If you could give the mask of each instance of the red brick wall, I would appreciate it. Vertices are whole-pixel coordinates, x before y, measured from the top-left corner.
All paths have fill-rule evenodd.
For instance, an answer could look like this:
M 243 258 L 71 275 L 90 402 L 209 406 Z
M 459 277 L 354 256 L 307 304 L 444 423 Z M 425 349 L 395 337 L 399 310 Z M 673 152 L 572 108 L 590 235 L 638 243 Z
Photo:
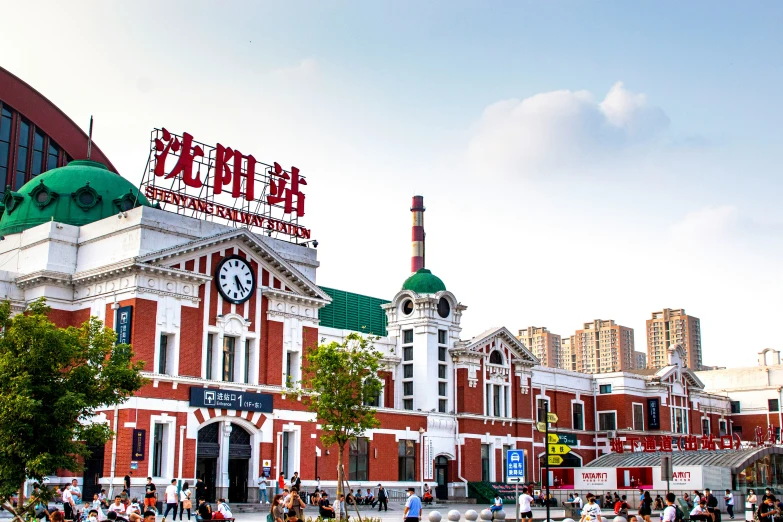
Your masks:
M 281 384 L 283 365 L 283 331 L 284 323 L 277 321 L 266 321 L 267 343 L 267 349 L 266 358 L 267 364 L 265 384 L 279 385 Z
M 80 310 L 70 311 L 55 309 L 51 309 L 48 317 L 54 324 L 60 328 L 65 328 L 69 326 L 79 327 L 90 318 L 90 308 L 86 308 Z
M 200 377 L 201 373 L 203 334 L 203 300 L 204 288 L 203 285 L 199 288 L 199 295 L 202 299 L 199 304 L 199 308 L 193 308 L 185 306 L 181 307 L 181 313 L 179 373 L 181 375 Z
M 473 413 L 481 415 L 484 413 L 483 408 L 483 395 L 481 386 L 483 386 L 483 379 L 479 377 L 479 383 L 475 388 L 471 388 L 468 384 L 468 370 L 460 367 L 457 371 L 457 398 L 458 404 L 457 408 L 460 413 Z

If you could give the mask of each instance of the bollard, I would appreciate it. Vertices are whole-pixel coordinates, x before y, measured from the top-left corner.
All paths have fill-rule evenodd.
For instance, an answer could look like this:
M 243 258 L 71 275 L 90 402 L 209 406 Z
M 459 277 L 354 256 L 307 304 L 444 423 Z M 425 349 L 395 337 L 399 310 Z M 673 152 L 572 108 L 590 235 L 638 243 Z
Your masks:
M 471 509 L 467 511 L 466 511 L 464 515 L 465 518 L 467 522 L 475 522 L 478 520 L 479 514 L 475 510 Z
M 487 509 L 485 509 L 480 512 L 480 517 L 482 521 L 491 521 L 492 519 L 492 514 L 491 510 Z
M 428 518 L 429 522 L 440 522 L 442 518 L 442 515 L 437 511 L 431 511 L 428 516 Z
M 627 522 L 626 518 L 625 518 L 621 516 L 616 516 L 615 518 L 614 516 L 613 522 Z
M 503 522 L 506 518 L 506 516 L 505 512 L 501 509 L 502 510 L 496 511 L 494 513 L 494 520 Z
M 570 518 L 567 518 L 562 521 L 563 522 L 575 522 L 574 520 Z
M 461 518 L 461 513 L 457 510 L 450 510 L 447 515 L 448 520 L 451 522 L 459 522 Z

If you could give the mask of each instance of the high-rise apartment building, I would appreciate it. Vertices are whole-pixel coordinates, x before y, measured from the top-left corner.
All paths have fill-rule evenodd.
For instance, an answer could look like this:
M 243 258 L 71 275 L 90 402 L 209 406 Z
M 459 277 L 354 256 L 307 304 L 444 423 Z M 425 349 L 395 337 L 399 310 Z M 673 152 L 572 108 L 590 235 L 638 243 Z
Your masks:
M 639 351 L 634 351 L 635 363 L 635 369 L 643 369 L 647 367 L 647 353 Z
M 679 344 L 686 350 L 686 365 L 693 370 L 699 370 L 702 365 L 702 350 L 700 332 L 700 319 L 687 315 L 684 309 L 666 309 L 652 314 L 652 318 L 646 321 L 647 339 L 647 363 L 649 367 L 654 368 L 665 367 L 668 363 L 668 347 L 673 344 Z
M 571 371 L 577 371 L 577 356 L 574 347 L 574 336 L 561 338 L 561 357 L 560 368 Z
M 584 324 L 583 329 L 576 331 L 574 338 L 574 347 L 577 357 L 577 371 L 585 373 L 606 373 L 634 369 L 636 362 L 634 352 L 634 334 L 633 329 L 615 324 L 614 320 L 596 320 Z
M 550 332 L 544 327 L 536 327 L 532 326 L 527 328 L 519 330 L 518 339 L 523 342 L 528 349 L 540 360 L 541 365 L 556 368 L 560 368 L 561 358 L 561 336 Z

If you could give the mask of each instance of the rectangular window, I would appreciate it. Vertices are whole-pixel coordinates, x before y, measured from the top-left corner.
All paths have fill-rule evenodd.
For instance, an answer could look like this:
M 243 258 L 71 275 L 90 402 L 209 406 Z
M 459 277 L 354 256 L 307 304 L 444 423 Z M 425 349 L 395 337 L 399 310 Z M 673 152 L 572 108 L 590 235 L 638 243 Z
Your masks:
M 724 420 L 719 420 L 719 436 L 725 436 L 727 433 L 727 422 Z
M 225 382 L 233 382 L 234 380 L 235 343 L 237 342 L 235 337 L 224 336 L 222 370 L 222 380 Z
M 606 412 L 602 413 L 599 413 L 599 430 L 604 431 L 609 431 L 616 430 L 616 416 L 615 412 Z
M 403 440 L 398 442 L 398 481 L 415 481 L 415 442 L 412 440 Z
M 165 425 L 155 423 L 153 431 L 153 444 L 152 467 L 152 477 L 158 477 L 162 476 L 163 468 L 162 470 L 163 462 L 163 447 L 164 431 Z
M 47 170 L 50 170 L 57 167 L 57 164 L 59 155 L 59 151 L 56 145 L 53 144 L 51 138 L 48 150 Z
M 412 361 L 413 359 L 413 347 L 411 346 L 406 346 L 408 347 L 403 347 L 403 360 L 406 361 Z
M 486 482 L 490 481 L 490 464 L 489 460 L 490 452 L 490 446 L 487 444 L 481 444 L 481 463 L 482 477 L 482 481 Z
M 8 169 L 10 157 L 10 140 L 12 121 L 12 113 L 4 108 L 0 112 L 0 183 L 3 183 L 0 187 L 0 192 L 4 192 L 6 185 L 10 183 L 8 179 Z
M 246 339 L 244 347 L 244 383 L 249 384 L 250 382 L 250 359 L 251 361 L 250 354 L 250 342 Z
M 740 401 L 731 401 L 730 404 L 731 413 L 736 414 L 741 412 Z
M 768 402 L 768 410 L 771 412 L 778 412 L 779 410 L 779 400 L 777 399 L 769 399 Z
M 643 404 L 633 404 L 633 429 L 636 431 L 644 431 Z
M 403 382 L 403 395 L 406 396 L 412 396 L 413 394 L 413 382 L 408 381 L 410 382 Z
M 447 343 L 447 333 L 449 333 L 445 330 L 438 330 L 438 343 L 442 345 L 446 345 Z
M 680 433 L 684 434 L 688 433 L 688 425 L 687 416 L 685 408 L 675 407 L 670 407 L 671 413 L 672 431 L 675 433 Z
M 446 413 L 447 411 L 447 399 L 439 399 L 439 410 L 437 410 L 441 413 Z
M 403 333 L 403 344 L 408 344 L 413 343 L 413 330 L 404 330 Z
M 206 368 L 205 377 L 208 381 L 212 379 L 213 349 L 213 334 L 207 335 L 206 360 Z
M 403 366 L 403 378 L 412 378 L 413 376 L 413 365 L 411 364 L 406 364 L 404 365 Z
M 412 411 L 413 409 L 413 400 L 411 399 L 404 399 L 403 402 L 403 409 L 405 410 Z
M 359 437 L 351 440 L 349 450 L 349 480 L 354 481 L 366 481 L 368 476 L 368 439 L 364 437 Z
M 290 432 L 286 431 L 282 431 L 282 467 L 281 471 L 285 477 L 289 477 L 291 475 L 289 472 L 288 465 L 290 450 L 289 446 L 290 438 Z
M 738 434 L 741 438 L 742 432 L 742 426 L 735 425 L 733 426 L 732 427 L 732 433 Z
M 546 412 L 548 412 L 548 399 L 537 399 L 537 422 L 544 422 L 546 419 Z
M 507 457 L 508 451 L 513 448 L 509 445 L 503 445 L 502 450 L 502 464 L 503 482 L 507 482 L 508 477 L 507 476 Z
M 161 333 L 159 340 L 159 349 L 158 374 L 167 374 L 168 344 L 169 339 L 167 335 Z
M 31 169 L 31 175 L 35 176 L 41 173 L 43 170 L 44 148 L 43 150 L 44 142 L 44 135 L 37 129 L 33 136 L 33 149 Z
M 438 370 L 438 378 L 441 379 L 446 379 L 447 377 L 447 366 L 445 365 L 439 365 Z
M 707 436 L 710 434 L 710 420 L 707 418 L 702 418 L 702 435 Z
M 17 152 L 16 175 L 14 185 L 14 190 L 19 190 L 23 184 L 24 186 L 27 170 L 27 164 L 29 148 L 30 128 L 29 124 L 21 119 L 19 122 L 18 147 Z
M 438 349 L 438 360 L 441 361 L 445 362 L 446 360 L 447 348 L 444 346 L 439 346 Z
M 438 384 L 439 396 L 443 397 L 447 395 L 447 383 L 445 382 L 439 382 Z
M 599 386 L 599 393 L 602 394 L 608 394 L 612 392 L 612 389 L 611 384 L 604 384 Z
M 584 419 L 583 404 L 579 403 L 572 403 L 572 428 L 576 430 L 584 430 Z
M 493 415 L 500 418 L 501 412 L 501 387 L 497 385 L 493 385 Z

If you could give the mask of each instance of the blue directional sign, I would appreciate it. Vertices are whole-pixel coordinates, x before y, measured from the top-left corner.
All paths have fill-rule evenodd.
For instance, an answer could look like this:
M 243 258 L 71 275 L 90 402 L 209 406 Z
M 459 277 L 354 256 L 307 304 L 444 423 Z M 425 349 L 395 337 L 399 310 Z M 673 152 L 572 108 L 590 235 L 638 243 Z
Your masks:
M 506 459 L 506 475 L 508 483 L 524 483 L 525 479 L 525 471 L 524 450 L 507 450 Z

